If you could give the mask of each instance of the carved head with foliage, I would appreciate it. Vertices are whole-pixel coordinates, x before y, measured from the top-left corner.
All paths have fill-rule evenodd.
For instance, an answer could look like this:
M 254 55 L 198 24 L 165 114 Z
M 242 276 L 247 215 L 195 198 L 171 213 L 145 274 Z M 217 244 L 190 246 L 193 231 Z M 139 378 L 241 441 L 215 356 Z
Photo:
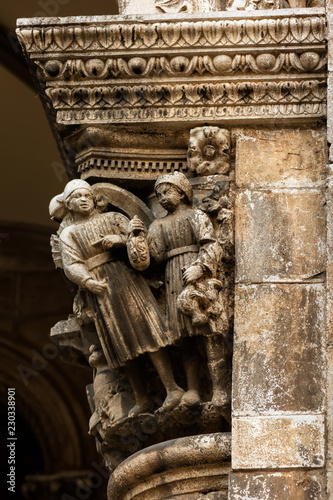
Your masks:
M 230 140 L 230 133 L 228 130 L 210 126 L 206 126 L 202 127 L 198 127 L 191 130 L 188 151 L 188 165 L 190 170 L 201 176 L 219 174 L 225 174 L 229 172 Z

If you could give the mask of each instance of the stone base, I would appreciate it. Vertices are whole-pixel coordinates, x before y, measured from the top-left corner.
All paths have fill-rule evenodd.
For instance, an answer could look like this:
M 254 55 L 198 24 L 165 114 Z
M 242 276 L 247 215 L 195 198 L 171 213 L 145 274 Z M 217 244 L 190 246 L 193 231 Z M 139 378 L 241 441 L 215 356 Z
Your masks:
M 115 470 L 110 479 L 108 489 L 108 500 L 160 500 L 168 498 L 176 498 L 184 500 L 197 500 L 208 493 L 215 494 L 212 498 L 223 500 L 227 498 L 228 482 L 228 475 L 230 471 L 231 449 L 231 433 L 215 433 L 188 437 L 172 440 L 149 447 L 133 455 L 126 460 Z

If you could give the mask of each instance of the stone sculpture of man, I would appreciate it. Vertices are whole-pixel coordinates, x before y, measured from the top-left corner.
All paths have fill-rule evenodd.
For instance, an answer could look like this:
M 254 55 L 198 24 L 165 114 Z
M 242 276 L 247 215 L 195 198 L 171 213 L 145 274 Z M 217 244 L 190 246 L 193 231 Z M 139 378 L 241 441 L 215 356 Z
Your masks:
M 114 212 L 98 213 L 95 207 L 94 193 L 89 184 L 82 180 L 73 180 L 68 183 L 58 201 L 62 202 L 71 215 L 74 222 L 60 233 L 60 248 L 64 271 L 67 277 L 82 289 L 87 290 L 88 302 L 103 351 L 110 368 L 117 370 L 124 368 L 136 398 L 136 406 L 128 413 L 131 416 L 152 410 L 151 401 L 147 395 L 147 383 L 136 363 L 138 356 L 147 352 L 168 394 L 163 405 L 168 408 L 178 404 L 184 392 L 175 382 L 170 362 L 164 347 L 172 343 L 173 339 L 168 330 L 154 298 L 143 277 L 126 262 L 126 249 L 129 221 L 124 215 Z
M 156 180 L 155 190 L 159 203 L 168 212 L 165 217 L 157 219 L 150 225 L 148 238 L 151 255 L 158 262 L 165 262 L 166 314 L 167 328 L 171 333 L 173 343 L 181 339 L 202 335 L 205 341 L 209 370 L 213 387 L 212 402 L 215 406 L 222 407 L 227 406 L 229 399 L 226 389 L 227 385 L 226 376 L 227 371 L 226 364 L 227 350 L 221 332 L 199 325 L 200 320 L 193 321 L 193 317 L 184 315 L 178 308 L 177 299 L 187 286 L 205 279 L 210 280 L 215 279 L 218 267 L 222 257 L 222 250 L 209 217 L 202 211 L 193 207 L 193 194 L 191 184 L 183 173 L 165 174 Z M 200 402 L 200 394 L 198 374 L 198 367 L 191 354 L 195 349 L 184 348 L 184 363 L 187 381 L 187 391 L 180 402 L 187 405 L 194 405 Z M 144 229 L 141 221 L 133 220 L 130 224 L 130 229 L 135 232 Z

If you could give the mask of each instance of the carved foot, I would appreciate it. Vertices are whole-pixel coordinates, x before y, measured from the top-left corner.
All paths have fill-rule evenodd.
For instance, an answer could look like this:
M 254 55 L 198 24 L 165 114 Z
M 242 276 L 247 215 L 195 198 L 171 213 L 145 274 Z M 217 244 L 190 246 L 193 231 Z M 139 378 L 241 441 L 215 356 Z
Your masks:
M 183 404 L 188 407 L 196 406 L 200 404 L 201 400 L 198 391 L 194 390 L 188 390 L 183 396 L 181 400 L 181 401 L 182 406 Z
M 211 401 L 214 406 L 218 408 L 225 408 L 229 406 L 230 404 L 230 397 L 225 390 L 217 389 L 218 390 L 214 390 L 213 394 L 212 401 Z
M 132 418 L 145 413 L 150 413 L 153 409 L 153 405 L 152 401 L 148 399 L 141 402 L 137 404 L 129 411 L 128 416 L 128 417 Z
M 172 391 L 167 395 L 167 396 L 162 406 L 163 409 L 169 409 L 173 408 L 179 404 L 184 394 L 184 390 L 180 388 L 177 389 Z

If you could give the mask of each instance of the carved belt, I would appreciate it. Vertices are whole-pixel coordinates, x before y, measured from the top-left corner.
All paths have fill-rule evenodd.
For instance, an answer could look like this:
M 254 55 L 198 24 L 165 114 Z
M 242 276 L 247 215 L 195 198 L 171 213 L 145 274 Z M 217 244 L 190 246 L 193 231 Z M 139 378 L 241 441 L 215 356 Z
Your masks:
M 105 263 L 110 262 L 114 260 L 110 254 L 109 252 L 104 252 L 104 253 L 94 256 L 86 260 L 85 264 L 87 268 L 88 272 L 99 266 Z
M 178 255 L 180 255 L 186 253 L 198 253 L 199 251 L 199 246 L 197 245 L 191 245 L 187 246 L 181 247 L 174 249 L 173 249 L 166 253 L 166 259 L 169 259 Z

